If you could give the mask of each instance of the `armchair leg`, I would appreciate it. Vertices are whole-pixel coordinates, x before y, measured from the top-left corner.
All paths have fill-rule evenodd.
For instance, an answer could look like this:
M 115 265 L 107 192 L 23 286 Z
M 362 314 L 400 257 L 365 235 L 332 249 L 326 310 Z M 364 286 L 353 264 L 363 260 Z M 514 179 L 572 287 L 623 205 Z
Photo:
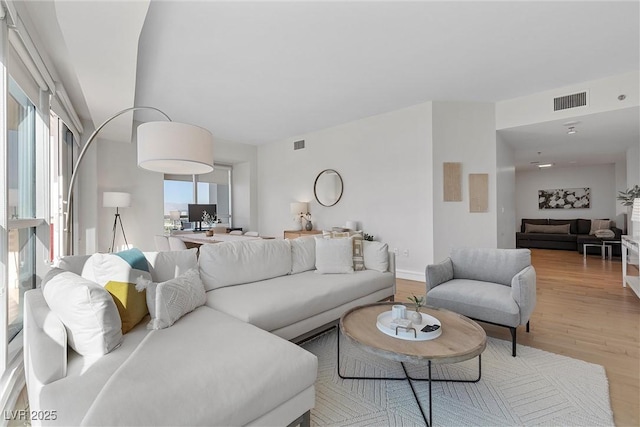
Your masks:
M 529 333 L 530 331 L 530 325 L 529 320 L 526 324 L 526 332 Z
M 516 328 L 514 327 L 509 327 L 510 331 L 511 331 L 512 341 L 512 356 L 515 357 L 516 357 Z

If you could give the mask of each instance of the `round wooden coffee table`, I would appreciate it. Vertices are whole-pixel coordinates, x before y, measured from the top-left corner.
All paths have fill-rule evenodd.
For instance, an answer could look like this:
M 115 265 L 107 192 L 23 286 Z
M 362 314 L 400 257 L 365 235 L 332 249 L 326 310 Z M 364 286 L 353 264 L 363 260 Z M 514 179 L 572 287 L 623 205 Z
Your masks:
M 367 377 L 355 377 L 342 375 L 340 368 L 340 334 L 338 334 L 337 358 L 337 367 L 339 376 L 344 379 L 371 380 L 408 380 L 415 398 L 426 424 L 431 426 L 432 418 L 432 382 L 440 381 L 461 382 L 478 382 L 481 377 L 481 354 L 486 347 L 486 333 L 477 323 L 466 317 L 447 310 L 424 306 L 421 311 L 434 317 L 441 322 L 442 334 L 436 339 L 424 341 L 413 341 L 396 338 L 380 331 L 376 325 L 378 315 L 391 310 L 391 306 L 398 303 L 376 303 L 353 308 L 342 316 L 339 323 L 340 332 L 353 344 L 375 355 L 401 363 L 405 374 L 403 378 Z M 471 359 L 478 357 L 478 378 L 470 380 L 431 378 L 431 365 L 455 363 Z M 413 381 L 427 381 L 429 385 L 429 416 L 428 421 L 414 388 Z M 409 376 L 403 362 L 428 363 L 428 378 L 414 378 Z

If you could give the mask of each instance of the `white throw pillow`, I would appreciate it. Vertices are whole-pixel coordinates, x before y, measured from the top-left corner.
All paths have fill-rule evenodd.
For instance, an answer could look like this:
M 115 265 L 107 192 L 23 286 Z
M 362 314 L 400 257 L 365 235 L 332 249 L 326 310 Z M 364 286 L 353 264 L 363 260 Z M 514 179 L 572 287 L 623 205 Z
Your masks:
M 181 275 L 190 269 L 197 267 L 197 249 L 193 248 L 185 250 L 156 252 L 145 252 L 144 254 L 149 264 L 151 276 L 155 282 L 160 282 L 166 281 Z
M 315 269 L 316 253 L 315 254 L 316 248 L 315 238 L 312 236 L 306 236 L 290 240 L 291 247 L 292 261 L 291 274 L 295 274 Z
M 121 320 L 116 306 L 110 293 L 100 285 L 96 283 L 83 278 L 74 273 L 60 270 L 50 272 L 47 276 L 47 281 L 43 288 L 43 295 L 48 306 L 59 318 L 64 325 L 68 335 L 68 344 L 78 353 L 84 356 L 101 356 L 108 353 L 120 345 L 123 339 Z
M 205 289 L 200 277 L 198 269 L 194 268 L 180 276 L 165 282 L 158 283 L 155 292 L 156 301 L 155 318 L 150 322 L 151 329 L 163 329 L 171 326 L 179 319 L 196 308 L 205 304 L 206 300 Z
M 111 281 L 135 284 L 137 279 L 141 276 L 147 279 L 151 279 L 151 275 L 149 272 L 149 266 L 144 254 L 138 249 L 135 248 L 113 254 L 97 253 L 91 256 L 96 282 L 101 285 L 104 286 Z
M 363 243 L 364 265 L 365 269 L 378 271 L 379 272 L 386 272 L 389 268 L 388 245 L 380 242 L 364 240 Z
M 343 273 L 353 273 L 353 245 L 351 239 L 343 238 L 333 239 L 315 238 L 316 250 L 316 256 L 315 265 L 318 273 L 324 274 Z

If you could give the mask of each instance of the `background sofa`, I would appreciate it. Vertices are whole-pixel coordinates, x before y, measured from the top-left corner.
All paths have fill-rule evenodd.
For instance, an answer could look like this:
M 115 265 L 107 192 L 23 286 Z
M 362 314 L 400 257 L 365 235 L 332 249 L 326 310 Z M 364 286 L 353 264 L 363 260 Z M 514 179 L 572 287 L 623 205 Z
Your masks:
M 583 252 L 583 245 L 586 243 L 601 243 L 602 239 L 590 234 L 591 228 L 591 219 L 548 219 L 522 219 L 520 232 L 516 232 L 516 248 L 523 248 L 557 249 L 578 251 L 581 255 Z M 553 233 L 525 232 L 526 228 L 526 224 L 543 225 L 569 225 L 569 233 Z M 606 240 L 620 241 L 622 233 L 621 229 L 615 227 L 612 221 L 609 229 L 614 232 L 614 237 Z M 621 249 L 619 245 L 613 245 L 613 254 L 619 257 Z M 589 247 L 587 253 L 600 254 L 600 248 Z

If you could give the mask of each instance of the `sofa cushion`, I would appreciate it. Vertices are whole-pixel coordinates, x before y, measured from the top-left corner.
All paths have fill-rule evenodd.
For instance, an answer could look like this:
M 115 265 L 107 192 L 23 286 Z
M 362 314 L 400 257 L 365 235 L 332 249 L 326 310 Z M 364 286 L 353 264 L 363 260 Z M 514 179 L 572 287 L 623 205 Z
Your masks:
M 152 252 L 145 252 L 144 254 L 149 264 L 149 271 L 154 282 L 163 282 L 184 274 L 190 269 L 197 267 L 197 247 L 191 249 L 174 251 Z
M 611 225 L 611 221 L 609 220 L 592 220 L 591 223 L 591 228 L 589 234 L 591 235 L 595 235 L 596 231 L 601 230 L 606 230 L 610 229 Z
M 528 240 L 542 241 L 571 242 L 575 242 L 577 239 L 577 235 L 573 234 L 557 234 L 535 233 L 518 233 L 518 235 L 521 239 Z
M 450 257 L 453 265 L 454 279 L 467 279 L 498 283 L 510 287 L 512 278 L 519 272 L 531 264 L 531 259 L 530 250 L 526 249 L 497 249 L 488 250 L 481 248 L 453 248 Z
M 148 263 L 144 255 L 139 249 L 134 248 L 124 251 L 111 254 L 101 253 L 97 253 L 91 256 L 93 263 L 93 269 L 96 281 L 100 285 L 105 286 L 108 281 L 115 281 L 135 284 L 138 277 L 143 277 L 147 279 L 151 279 Z
M 289 342 L 210 308 L 200 307 L 181 319 L 171 328 L 151 331 L 144 340 L 108 381 L 82 421 L 82 425 L 246 425 L 314 385 L 317 377 L 317 357 Z
M 500 284 L 466 279 L 455 279 L 444 283 L 430 290 L 427 294 L 427 304 L 450 310 L 468 317 L 507 326 L 516 326 L 520 324 L 520 312 L 517 304 L 511 295 L 511 288 Z
M 125 334 L 131 330 L 149 313 L 147 305 L 145 292 L 138 292 L 134 284 L 123 282 L 109 281 L 104 287 L 111 295 L 118 310 L 122 325 L 122 333 Z
M 305 236 L 290 240 L 291 248 L 291 255 L 292 259 L 291 274 L 295 274 L 315 269 L 315 264 L 316 254 L 315 250 L 316 244 L 314 236 Z
M 351 239 L 347 238 L 317 238 L 315 241 L 316 247 L 315 251 L 316 255 L 315 265 L 318 273 L 325 274 L 353 273 L 353 244 Z
M 546 225 L 549 223 L 547 218 L 543 218 L 545 219 L 522 219 L 521 222 L 521 232 L 525 232 L 525 225 L 528 224 Z
M 574 234 L 578 234 L 578 223 L 577 219 L 549 219 L 549 225 L 561 225 L 568 224 L 570 225 L 570 229 L 569 233 Z
M 372 270 L 365 270 L 351 274 L 337 275 L 323 275 L 310 271 L 294 275 L 277 277 L 267 281 L 252 283 L 241 286 L 219 288 L 207 293 L 207 305 L 267 331 L 272 331 L 295 323 L 383 289 L 389 288 L 389 283 L 392 273 L 379 273 Z
M 380 242 L 364 240 L 363 247 L 364 263 L 365 269 L 372 270 L 379 272 L 386 272 L 389 268 L 389 262 L 388 245 Z
M 578 219 L 577 222 L 577 234 L 580 234 L 587 235 L 590 233 L 591 225 L 591 220 L 589 219 Z
M 122 326 L 118 311 L 113 299 L 108 291 L 101 285 L 83 278 L 72 272 L 53 269 L 48 275 L 52 277 L 44 284 L 43 295 L 47 304 L 64 325 L 67 332 L 68 343 L 75 351 L 84 356 L 101 356 L 108 353 L 117 347 L 122 341 Z
M 222 287 L 259 281 L 289 274 L 292 266 L 291 248 L 289 240 L 267 239 L 255 239 L 257 240 L 234 241 L 211 244 L 206 244 L 200 247 L 199 265 L 201 278 L 207 291 Z
M 555 234 L 569 234 L 570 230 L 570 224 L 558 225 L 543 225 L 529 224 L 525 224 L 525 233 L 532 233 Z

